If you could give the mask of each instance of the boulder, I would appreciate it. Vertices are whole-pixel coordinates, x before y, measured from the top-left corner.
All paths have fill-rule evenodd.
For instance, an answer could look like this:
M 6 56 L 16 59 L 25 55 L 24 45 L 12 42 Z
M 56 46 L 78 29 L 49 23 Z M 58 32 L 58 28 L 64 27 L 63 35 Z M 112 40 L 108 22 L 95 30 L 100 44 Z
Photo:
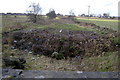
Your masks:
M 10 67 L 14 69 L 24 69 L 25 68 L 24 63 L 25 65 L 26 61 L 24 58 L 3 58 L 3 60 L 5 67 Z

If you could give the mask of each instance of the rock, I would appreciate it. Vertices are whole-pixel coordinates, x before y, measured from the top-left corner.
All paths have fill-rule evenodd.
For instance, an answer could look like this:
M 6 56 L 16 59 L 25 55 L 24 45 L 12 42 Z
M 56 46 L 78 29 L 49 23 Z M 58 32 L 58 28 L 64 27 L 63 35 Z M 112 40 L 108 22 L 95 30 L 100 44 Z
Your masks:
M 4 69 L 2 69 L 2 74 L 3 78 L 8 78 L 6 77 L 11 78 L 10 76 L 12 76 L 17 79 L 10 79 L 13 80 L 19 80 L 16 78 L 21 78 L 26 80 L 28 78 L 33 78 L 31 79 L 36 78 L 39 80 L 41 78 L 47 78 L 45 79 L 52 78 L 76 78 L 74 79 L 81 78 L 100 78 L 100 80 L 104 78 L 109 80 L 113 80 L 113 78 L 116 80 L 118 79 L 119 75 L 119 73 L 117 72 L 88 72 L 76 71 L 78 72 L 74 71 L 45 71 L 31 70 L 21 70 L 11 69 L 7 69 L 7 70 L 9 71 L 5 72 L 6 69 Z
M 28 50 L 26 49 L 23 51 L 28 52 Z
M 11 49 L 16 49 L 16 47 L 12 46 L 11 45 Z
M 83 73 L 83 71 L 77 71 L 78 75 L 79 74 Z
M 12 42 L 17 43 L 17 41 L 15 40 Z
M 5 68 L 7 69 L 2 69 L 2 78 L 5 78 L 2 80 L 6 79 L 4 80 L 8 79 L 7 80 L 9 79 L 10 80 L 18 80 L 14 78 L 18 78 L 21 74 L 20 73 L 24 71 L 20 70 L 14 69 L 9 69 Z
M 24 58 L 3 58 L 3 61 L 6 67 L 10 67 L 14 69 L 24 69 L 25 68 L 24 63 L 25 65 L 26 61 Z
M 36 60 L 33 56 L 32 60 Z
M 120 48 L 120 43 L 117 43 L 116 46 Z
M 35 78 L 45 78 L 45 76 L 35 76 Z
M 27 52 L 31 54 L 33 52 Z

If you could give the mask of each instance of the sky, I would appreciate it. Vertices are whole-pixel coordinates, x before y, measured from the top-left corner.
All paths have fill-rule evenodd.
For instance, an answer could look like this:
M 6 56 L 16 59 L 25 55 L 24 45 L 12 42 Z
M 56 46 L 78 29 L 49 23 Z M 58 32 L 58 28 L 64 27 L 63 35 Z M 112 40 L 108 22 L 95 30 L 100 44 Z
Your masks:
M 88 14 L 88 7 L 90 4 L 90 14 L 97 14 L 110 13 L 111 16 L 118 16 L 118 3 L 120 0 L 1 0 L 0 5 L 0 13 L 5 13 L 9 12 L 16 13 L 26 13 L 26 9 L 27 10 L 29 5 L 32 3 L 39 3 L 42 9 L 42 14 L 44 14 L 48 13 L 50 8 L 53 8 L 54 9 L 56 13 L 60 13 L 66 15 L 68 15 L 70 10 L 74 10 L 75 15 L 84 14 L 82 13 Z

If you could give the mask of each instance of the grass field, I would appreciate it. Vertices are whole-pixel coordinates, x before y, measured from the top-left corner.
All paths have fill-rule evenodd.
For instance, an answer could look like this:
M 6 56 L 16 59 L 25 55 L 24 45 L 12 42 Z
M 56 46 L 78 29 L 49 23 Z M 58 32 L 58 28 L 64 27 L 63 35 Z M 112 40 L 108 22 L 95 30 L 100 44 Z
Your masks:
M 54 24 L 46 25 L 34 25 L 33 28 L 46 29 L 51 28 L 55 29 L 59 29 L 72 30 L 80 30 L 84 31 L 89 30 L 88 28 L 74 24 L 65 24 L 53 23 Z
M 53 23 L 48 25 L 34 24 L 36 23 L 26 22 L 27 20 L 28 22 L 28 17 L 26 16 L 17 16 L 16 18 L 13 16 L 6 16 L 8 17 L 4 16 L 3 17 L 2 19 L 3 23 L 3 27 L 4 25 L 3 31 L 9 31 L 15 28 L 11 28 L 9 27 L 17 25 L 30 26 L 24 29 L 29 29 L 33 28 L 38 29 L 36 28 L 40 29 L 44 29 L 51 28 L 58 29 L 73 30 L 84 30 L 82 31 L 90 30 L 90 29 L 83 26 L 81 26 L 74 24 L 67 24 Z
M 118 20 L 114 20 L 104 19 L 88 19 L 82 18 L 78 18 L 76 19 L 82 22 L 94 23 L 95 24 L 99 26 L 104 27 L 111 28 L 115 30 L 118 30 Z

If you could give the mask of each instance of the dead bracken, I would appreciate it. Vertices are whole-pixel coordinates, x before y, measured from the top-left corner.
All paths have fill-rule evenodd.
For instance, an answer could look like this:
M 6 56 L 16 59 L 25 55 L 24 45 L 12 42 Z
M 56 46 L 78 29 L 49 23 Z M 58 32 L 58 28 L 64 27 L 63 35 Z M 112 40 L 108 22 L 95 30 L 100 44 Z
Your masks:
M 39 29 L 32 29 L 34 30 L 22 31 L 14 32 L 10 37 L 9 35 L 10 40 L 8 44 L 10 44 L 12 48 L 17 49 L 15 48 L 22 50 L 29 51 L 27 52 L 32 52 L 34 54 L 40 54 L 51 57 L 54 52 L 58 52 L 61 57 L 60 59 L 64 59 L 63 58 L 67 59 L 69 57 L 82 56 L 80 57 L 89 56 L 95 56 L 102 55 L 103 52 L 111 51 L 114 50 L 114 46 L 111 40 L 110 40 L 104 36 L 102 36 L 94 32 L 90 31 L 78 31 L 62 30 L 62 32 L 59 32 L 59 30 L 53 33 L 51 33 L 49 29 L 43 29 L 45 30 Z M 6 40 L 5 44 L 7 42 Z

